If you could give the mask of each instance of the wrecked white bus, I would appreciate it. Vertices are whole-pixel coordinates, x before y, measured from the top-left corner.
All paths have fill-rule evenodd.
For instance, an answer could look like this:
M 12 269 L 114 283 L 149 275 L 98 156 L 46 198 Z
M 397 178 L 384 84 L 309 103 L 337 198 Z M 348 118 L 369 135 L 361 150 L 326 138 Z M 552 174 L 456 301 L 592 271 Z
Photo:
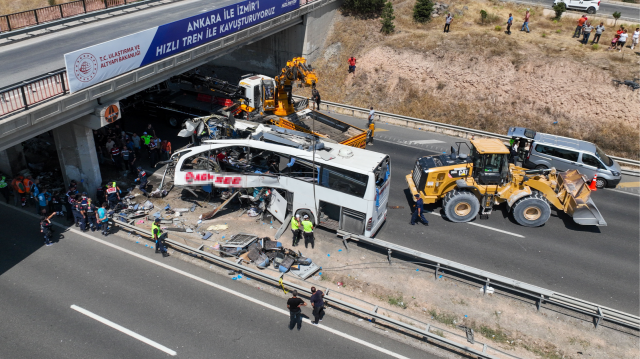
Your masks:
M 373 236 L 386 218 L 390 184 L 390 160 L 388 155 L 335 143 L 324 143 L 317 136 L 270 126 L 263 126 L 246 139 L 203 140 L 202 145 L 176 152 L 172 157 L 174 169 L 174 186 L 211 186 L 225 188 L 240 188 L 263 187 L 272 189 L 272 196 L 267 208 L 279 221 L 284 222 L 289 215 L 307 214 L 316 225 L 334 230 L 338 230 L 367 237 Z

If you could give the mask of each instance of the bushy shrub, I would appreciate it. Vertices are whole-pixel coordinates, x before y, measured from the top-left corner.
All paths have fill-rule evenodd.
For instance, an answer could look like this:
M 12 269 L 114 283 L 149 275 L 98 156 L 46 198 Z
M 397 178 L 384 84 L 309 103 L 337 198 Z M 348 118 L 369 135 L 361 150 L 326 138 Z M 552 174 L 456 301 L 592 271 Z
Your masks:
M 395 26 L 392 21 L 395 19 L 393 6 L 391 2 L 387 1 L 384 5 L 381 16 L 381 21 L 382 25 L 381 32 L 387 35 L 394 32 Z
M 502 29 L 502 27 L 498 25 L 496 26 L 495 27 L 496 32 L 497 31 L 501 31 Z
M 413 18 L 416 22 L 423 23 L 430 21 L 433 10 L 434 5 L 431 0 L 417 0 L 413 10 Z
M 384 6 L 385 2 L 384 0 L 345 0 L 343 4 L 343 9 L 354 13 L 361 14 L 376 14 L 381 12 Z
M 553 6 L 553 10 L 555 11 L 555 19 L 560 19 L 563 13 L 566 12 L 566 5 L 564 2 L 560 2 Z

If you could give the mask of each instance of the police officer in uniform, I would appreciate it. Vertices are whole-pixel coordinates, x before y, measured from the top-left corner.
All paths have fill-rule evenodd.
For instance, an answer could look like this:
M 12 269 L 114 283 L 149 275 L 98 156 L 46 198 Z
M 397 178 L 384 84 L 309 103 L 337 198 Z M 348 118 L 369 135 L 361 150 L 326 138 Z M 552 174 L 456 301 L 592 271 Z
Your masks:
M 73 205 L 75 200 L 75 196 L 77 193 L 76 188 L 72 183 L 69 188 L 69 190 L 66 194 L 66 200 L 64 204 L 66 209 L 67 219 L 69 221 L 75 218 L 73 215 Z
M 166 235 L 161 229 L 159 225 L 160 223 L 160 218 L 156 218 L 152 226 L 152 236 L 155 241 L 155 253 L 162 253 L 163 257 L 168 257 L 169 255 L 166 248 L 164 244 L 164 240 Z
M 73 201 L 72 209 L 75 225 L 77 227 L 81 227 L 82 230 L 84 227 L 84 221 L 85 217 L 83 213 L 81 212 L 83 211 L 82 204 L 82 196 L 78 193 L 74 198 L 74 203 Z
M 300 221 L 300 214 L 297 214 L 292 218 L 291 223 L 291 228 L 293 235 L 293 247 L 297 246 L 300 239 L 302 230 L 300 228 L 302 225 Z
M 115 208 L 120 200 L 120 195 L 119 195 L 117 186 L 116 186 L 112 184 L 107 184 L 106 197 L 107 195 L 108 207 L 110 209 L 115 209 Z
M 83 199 L 83 203 L 85 218 L 85 225 L 88 224 L 92 232 L 95 232 L 97 225 L 97 211 L 96 207 L 92 202 L 91 198 L 86 197 L 86 202 L 84 198 Z M 86 196 L 86 193 L 83 193 L 83 197 Z
M 6 177 L 4 174 L 0 174 L 0 192 L 3 196 L 4 197 L 7 204 L 9 203 L 9 193 L 10 195 L 9 185 L 7 181 Z
M 146 197 L 150 194 L 146 191 L 146 187 L 148 183 L 148 180 L 146 172 L 139 166 L 138 168 L 137 166 L 138 176 L 134 182 L 138 182 L 139 180 L 139 189 L 143 192 Z
M 40 223 L 41 231 L 44 235 L 45 243 L 46 246 L 51 246 L 52 244 L 51 240 L 52 230 L 52 224 L 50 220 L 55 214 L 56 213 L 53 213 L 47 217 L 43 216 L 41 216 L 41 221 Z
M 423 201 L 419 194 L 415 194 L 416 202 L 414 210 L 412 214 L 411 222 L 410 223 L 411 225 L 415 225 L 416 220 L 419 218 L 424 225 L 428 225 L 428 220 L 425 219 L 423 212 Z
M 312 246 L 312 250 L 314 247 L 314 240 L 313 227 L 314 229 L 313 223 L 309 220 L 309 216 L 305 214 L 303 217 L 302 225 L 303 229 L 303 234 L 305 242 L 305 248 L 309 248 L 308 247 L 309 242 Z

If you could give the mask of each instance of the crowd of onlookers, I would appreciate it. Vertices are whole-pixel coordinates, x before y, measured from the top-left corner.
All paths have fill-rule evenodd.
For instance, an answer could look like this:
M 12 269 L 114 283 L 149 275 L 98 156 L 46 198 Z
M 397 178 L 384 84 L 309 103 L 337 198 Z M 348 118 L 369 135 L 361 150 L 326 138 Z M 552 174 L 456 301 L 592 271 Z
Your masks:
M 127 132 L 121 129 L 117 123 L 94 131 L 94 140 L 96 147 L 99 163 L 112 165 L 117 170 L 125 170 L 130 171 L 136 167 L 141 166 L 142 162 L 148 162 L 151 167 L 155 166 L 157 162 L 169 159 L 172 152 L 171 143 L 167 140 L 162 140 L 156 136 L 155 130 L 150 123 L 139 135 L 138 132 Z
M 595 31 L 595 34 L 591 43 L 594 44 L 598 44 L 601 36 L 605 30 L 604 22 L 602 22 L 598 25 L 594 27 L 588 19 L 587 15 L 583 15 L 577 22 L 577 26 L 574 33 L 573 38 L 583 36 L 581 42 L 586 45 L 590 37 L 591 33 Z M 629 34 L 628 30 L 624 28 L 624 25 L 620 25 L 614 36 L 608 49 L 622 51 L 628 41 Z M 640 36 L 640 28 L 636 28 L 632 35 L 630 48 L 633 50 L 638 43 Z

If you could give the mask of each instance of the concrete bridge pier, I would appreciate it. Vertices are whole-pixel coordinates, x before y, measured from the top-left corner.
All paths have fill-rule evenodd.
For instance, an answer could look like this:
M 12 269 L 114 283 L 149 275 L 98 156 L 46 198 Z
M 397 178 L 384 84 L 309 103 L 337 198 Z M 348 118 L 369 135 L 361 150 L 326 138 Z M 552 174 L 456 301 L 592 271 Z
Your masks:
M 53 134 L 61 169 L 65 183 L 68 187 L 70 180 L 75 180 L 78 184 L 78 192 L 87 192 L 89 196 L 95 196 L 96 190 L 101 185 L 102 180 L 92 128 L 86 126 L 95 124 L 97 119 L 97 124 L 99 129 L 100 119 L 93 115 L 85 115 L 76 120 L 63 125 L 54 129 Z
M 26 160 L 24 156 L 23 149 L 21 144 L 17 144 L 17 145 L 10 147 L 5 150 L 0 151 L 0 173 L 4 174 L 10 179 L 18 174 L 18 172 L 26 168 L 27 166 Z

